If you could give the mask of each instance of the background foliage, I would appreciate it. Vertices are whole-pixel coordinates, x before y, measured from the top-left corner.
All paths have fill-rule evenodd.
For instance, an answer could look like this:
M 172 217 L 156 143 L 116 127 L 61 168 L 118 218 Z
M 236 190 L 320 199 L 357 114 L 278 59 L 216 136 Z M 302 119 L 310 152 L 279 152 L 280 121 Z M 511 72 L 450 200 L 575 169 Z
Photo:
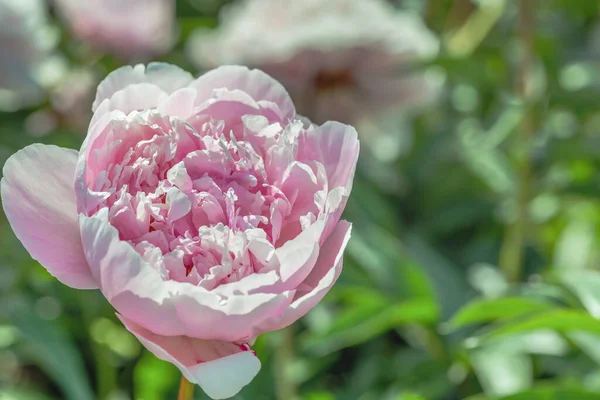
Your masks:
M 334 289 L 308 316 L 287 330 L 262 336 L 255 346 L 264 370 L 236 399 L 376 400 L 575 400 L 600 399 L 600 129 L 600 3 L 596 1 L 546 0 L 407 0 L 394 2 L 401 8 L 417 9 L 442 42 L 441 55 L 430 65 L 445 77 L 444 93 L 434 107 L 394 128 L 404 139 L 403 155 L 396 161 L 380 161 L 364 155 L 345 216 L 355 224 L 343 273 Z M 113 311 L 98 292 L 74 291 L 57 282 L 25 252 L 0 212 L 0 400 L 174 399 L 179 376 L 176 368 L 153 357 L 117 322 Z M 0 165 L 16 150 L 39 141 L 78 149 L 85 132 L 73 124 L 59 123 L 43 138 L 30 133 L 31 115 L 45 106 L 0 115 Z M 175 49 L 161 59 L 193 71 L 184 54 L 185 39 L 196 27 L 215 27 L 222 1 L 180 0 L 177 9 L 181 37 Z M 61 31 L 60 47 L 73 65 L 91 69 L 101 77 L 121 63 L 105 54 L 90 60 L 55 20 Z

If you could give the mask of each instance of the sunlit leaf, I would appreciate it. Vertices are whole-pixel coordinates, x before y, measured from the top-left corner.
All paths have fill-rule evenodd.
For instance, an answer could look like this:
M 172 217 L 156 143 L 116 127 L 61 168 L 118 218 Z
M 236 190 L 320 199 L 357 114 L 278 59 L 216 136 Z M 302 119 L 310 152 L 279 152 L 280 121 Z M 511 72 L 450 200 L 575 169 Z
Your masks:
M 492 321 L 499 319 L 504 319 L 513 318 L 527 314 L 550 310 L 553 306 L 552 304 L 538 300 L 519 297 L 506 297 L 497 299 L 482 299 L 476 300 L 468 304 L 459 311 L 449 322 L 451 328 L 456 329 L 467 325 Z
M 54 400 L 54 398 L 50 397 L 45 394 L 31 390 L 22 389 L 18 389 L 0 389 L 0 399 L 3 400 Z
M 597 319 L 583 311 L 563 309 L 559 309 L 537 314 L 532 317 L 506 324 L 485 335 L 484 338 L 489 338 L 518 333 L 542 329 L 551 329 L 560 332 L 583 331 L 598 334 L 600 334 L 600 320 Z
M 434 323 L 438 317 L 438 306 L 430 300 L 424 299 L 415 299 L 372 309 L 358 308 L 357 312 L 360 318 L 356 318 L 354 311 L 347 311 L 345 316 L 339 315 L 342 323 L 338 323 L 334 328 L 325 333 L 306 337 L 303 344 L 307 351 L 324 354 L 350 346 L 360 344 L 403 324 L 416 323 Z

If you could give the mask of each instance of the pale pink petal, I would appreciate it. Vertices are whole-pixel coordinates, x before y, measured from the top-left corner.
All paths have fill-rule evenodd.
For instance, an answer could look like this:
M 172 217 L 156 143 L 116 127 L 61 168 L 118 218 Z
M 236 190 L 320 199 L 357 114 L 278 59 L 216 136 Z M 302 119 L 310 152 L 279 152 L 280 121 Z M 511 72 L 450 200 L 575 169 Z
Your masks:
M 204 339 L 217 339 L 229 341 L 243 340 L 251 336 L 254 327 L 267 319 L 281 315 L 294 296 L 294 290 L 275 294 L 259 293 L 247 295 L 239 294 L 228 297 L 206 290 L 202 287 L 174 281 L 164 281 L 157 270 L 143 260 L 130 244 L 120 240 L 118 231 L 108 223 L 107 216 L 101 213 L 91 217 L 80 216 L 81 235 L 86 258 L 103 294 L 118 312 L 142 326 L 158 334 L 170 336 L 175 335 L 191 336 Z
M 167 178 L 170 183 L 178 188 L 185 193 L 189 193 L 193 187 L 193 183 L 191 179 L 186 170 L 185 163 L 182 161 L 175 165 L 169 170 L 167 174 Z
M 197 93 L 194 89 L 184 87 L 170 94 L 168 98 L 164 100 L 162 104 L 159 104 L 158 109 L 163 114 L 178 118 L 185 119 L 192 115 Z
M 116 92 L 108 99 L 103 100 L 95 110 L 89 126 L 91 128 L 106 115 L 113 111 L 117 110 L 126 115 L 133 111 L 140 111 L 155 108 L 168 99 L 167 93 L 157 86 L 149 83 L 137 83 L 129 85 L 125 88 Z
M 326 170 L 330 190 L 339 186 L 346 187 L 349 193 L 351 188 L 359 152 L 359 147 L 358 135 L 355 129 L 351 126 L 336 122 L 329 121 L 324 124 L 316 128 L 313 133 L 313 145 L 317 147 L 322 154 L 321 159 Z
M 322 162 L 326 170 L 329 192 L 327 197 L 328 219 L 323 235 L 323 239 L 327 238 L 332 231 L 341 216 L 352 188 L 360 147 L 356 130 L 352 126 L 330 121 L 309 132 L 306 141 L 302 143 L 300 152 L 309 159 L 317 158 Z
M 49 272 L 66 285 L 82 289 L 90 289 L 98 287 L 89 269 L 83 252 L 79 230 L 73 183 L 77 158 L 77 151 L 53 146 L 35 144 L 29 146 L 13 155 L 6 163 L 3 169 L 3 178 L 1 184 L 1 193 L 3 209 L 16 235 L 34 259 L 38 260 Z
M 123 316 L 117 314 L 128 330 L 135 335 L 142 344 L 158 358 L 173 363 L 189 381 L 199 385 L 208 396 L 214 399 L 226 399 L 235 395 L 257 375 L 261 366 L 260 361 L 247 345 L 239 345 L 228 342 L 196 339 L 183 336 L 165 336 L 157 335 L 140 326 Z
M 81 215 L 79 220 L 82 240 L 85 255 L 91 270 L 103 294 L 117 311 L 147 328 L 164 335 L 185 335 L 186 331 L 176 314 L 170 296 L 168 282 L 163 281 L 159 272 L 143 260 L 130 244 L 119 239 L 118 231 L 108 223 L 105 215 L 99 215 L 92 217 Z
M 361 85 L 364 89 L 363 104 L 360 113 L 369 116 L 377 115 L 382 109 L 386 109 L 389 104 L 393 104 L 397 107 L 409 110 L 414 110 L 431 103 L 438 97 L 441 87 L 441 81 L 422 74 L 408 72 L 404 76 L 374 76 L 368 73 L 360 78 L 365 81 Z
M 213 90 L 223 88 L 231 90 L 236 89 L 247 93 L 256 101 L 266 100 L 277 105 L 280 111 L 280 118 L 284 121 L 294 118 L 296 112 L 292 101 L 284 87 L 278 82 L 262 71 L 241 66 L 222 66 L 206 73 L 188 86 L 198 91 L 197 105 L 213 97 Z
M 151 63 L 146 66 L 139 64 L 135 66 L 124 66 L 110 73 L 99 85 L 97 91 L 95 100 L 92 107 L 93 112 L 106 99 L 110 99 L 117 92 L 124 89 L 129 85 L 141 83 L 150 83 L 158 87 L 168 94 L 169 94 L 180 88 L 187 86 L 193 79 L 192 75 L 178 67 L 169 64 L 155 62 L 157 63 Z
M 322 247 L 317 261 L 314 267 L 297 292 L 292 303 L 285 311 L 281 317 L 269 319 L 259 326 L 255 333 L 257 335 L 261 333 L 275 330 L 283 328 L 291 324 L 303 316 L 315 306 L 326 295 L 337 279 L 342 271 L 343 257 L 343 252 L 350 238 L 351 226 L 349 222 L 341 220 Z
M 319 248 L 319 242 L 325 226 L 325 222 L 320 219 L 304 230 L 295 238 L 285 243 L 275 251 L 276 259 L 280 265 L 279 270 L 281 278 L 281 284 L 274 286 L 280 289 L 296 287 L 301 284 L 315 266 L 320 253 Z
M 181 290 L 172 300 L 175 305 L 179 319 L 185 324 L 188 335 L 205 339 L 216 339 L 230 341 L 245 340 L 252 336 L 255 327 L 260 325 L 264 321 L 274 317 L 282 315 L 293 299 L 295 291 L 285 291 L 281 293 L 268 293 L 238 294 L 225 298 L 219 298 L 217 293 L 204 292 L 198 287 L 189 285 L 185 286 L 180 284 Z
M 186 194 L 177 188 L 174 187 L 168 190 L 166 199 L 169 206 L 168 219 L 172 222 L 184 217 L 186 215 L 191 211 L 192 204 Z

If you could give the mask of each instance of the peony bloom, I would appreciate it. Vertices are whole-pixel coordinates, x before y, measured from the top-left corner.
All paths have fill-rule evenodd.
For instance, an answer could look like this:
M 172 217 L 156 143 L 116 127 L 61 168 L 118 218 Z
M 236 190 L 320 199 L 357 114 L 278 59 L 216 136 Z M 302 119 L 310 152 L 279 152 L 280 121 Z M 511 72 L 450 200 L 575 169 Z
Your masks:
M 118 68 L 99 85 L 87 137 L 79 152 L 54 146 L 32 145 L 13 155 L 5 164 L 1 192 L 4 210 L 14 231 L 30 254 L 63 283 L 79 289 L 99 288 L 127 328 L 155 355 L 176 365 L 187 379 L 200 385 L 215 400 L 233 396 L 256 375 L 261 365 L 250 347 L 258 334 L 286 327 L 309 311 L 329 290 L 341 272 L 343 251 L 350 236 L 350 223 L 339 220 L 352 186 L 359 146 L 355 129 L 333 121 L 317 126 L 297 116 L 294 105 L 281 85 L 263 72 L 235 66 L 220 67 L 194 80 L 188 73 L 167 64 Z
M 44 4 L 41 0 L 0 0 L 0 109 L 14 109 L 29 105 L 40 100 L 43 95 L 37 77 L 37 70 L 46 59 L 54 44 L 49 31 Z
M 437 41 L 416 16 L 400 12 L 382 0 L 245 0 L 222 11 L 220 28 L 210 33 L 200 31 L 194 34 L 188 43 L 188 51 L 192 60 L 201 67 L 208 68 L 223 64 L 241 64 L 262 69 L 280 81 L 290 92 L 300 112 L 318 123 L 331 119 L 353 124 L 363 118 L 372 116 L 390 108 L 398 109 L 421 102 L 431 97 L 437 84 L 420 73 L 414 73 L 409 70 L 415 62 L 437 53 Z
M 97 48 L 109 52 L 126 59 L 148 59 L 155 55 L 165 53 L 172 46 L 174 39 L 175 7 L 174 0 L 54 0 L 57 10 L 66 22 L 75 36 L 80 40 L 90 43 Z

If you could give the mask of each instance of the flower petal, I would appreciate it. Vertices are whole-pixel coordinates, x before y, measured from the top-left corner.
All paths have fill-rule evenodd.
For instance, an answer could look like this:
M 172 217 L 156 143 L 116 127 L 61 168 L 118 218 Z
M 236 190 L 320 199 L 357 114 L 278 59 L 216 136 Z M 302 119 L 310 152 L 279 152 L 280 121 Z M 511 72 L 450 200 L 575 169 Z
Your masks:
M 117 92 L 124 89 L 129 85 L 141 83 L 150 83 L 158 87 L 168 94 L 189 84 L 193 79 L 191 74 L 176 66 L 165 63 L 154 62 L 146 66 L 139 64 L 135 66 L 124 66 L 110 73 L 99 85 L 97 91 L 95 100 L 92 107 L 92 111 L 96 111 L 98 107 L 105 99 L 109 99 Z
M 118 110 L 126 115 L 135 110 L 140 111 L 155 108 L 168 99 L 167 93 L 157 86 L 149 83 L 136 83 L 129 85 L 125 88 L 116 92 L 108 99 L 103 100 L 95 110 L 89 126 L 91 128 L 106 115 L 112 111 Z
M 83 289 L 98 288 L 88 267 L 81 244 L 73 183 L 77 158 L 77 151 L 53 146 L 36 144 L 29 146 L 13 155 L 6 163 L 3 169 L 3 178 L 1 184 L 1 194 L 4 211 L 16 235 L 34 259 L 38 260 L 48 271 L 63 283 L 72 287 Z
M 322 157 L 322 162 L 325 167 L 327 173 L 329 188 L 331 190 L 339 186 L 347 188 L 348 195 L 350 193 L 359 152 L 359 147 L 358 135 L 355 129 L 351 126 L 332 121 L 328 121 L 314 130 L 313 135 L 314 144 L 321 151 Z
M 341 220 L 337 225 L 321 249 L 318 259 L 314 267 L 303 283 L 304 289 L 299 289 L 296 294 L 292 303 L 285 311 L 281 317 L 268 319 L 256 329 L 255 334 L 281 329 L 291 324 L 303 316 L 319 302 L 324 297 L 340 275 L 343 263 L 343 252 L 350 238 L 351 226 L 349 222 Z
M 260 361 L 247 345 L 238 345 L 233 343 L 211 340 L 204 340 L 181 336 L 163 336 L 154 334 L 121 315 L 117 314 L 128 330 L 135 335 L 145 347 L 160 359 L 173 363 L 189 381 L 199 385 L 206 394 L 214 399 L 226 399 L 235 395 L 255 377 L 259 371 L 261 366 Z
M 198 96 L 196 100 L 196 104 L 200 104 L 213 96 L 213 90 L 225 88 L 231 90 L 235 89 L 240 90 L 248 94 L 257 102 L 265 100 L 274 103 L 279 107 L 280 113 L 280 118 L 285 121 L 294 118 L 296 112 L 292 101 L 284 87 L 278 82 L 265 73 L 257 69 L 250 70 L 246 67 L 240 66 L 223 66 L 208 72 L 201 76 L 188 86 L 198 91 Z
M 267 319 L 281 315 L 292 300 L 294 291 L 272 294 L 265 293 L 241 294 L 225 297 L 220 294 L 185 282 L 165 281 L 161 278 L 159 271 L 143 260 L 130 244 L 119 239 L 119 233 L 107 220 L 107 213 L 102 210 L 93 217 L 80 216 L 81 235 L 85 253 L 92 272 L 103 294 L 119 313 L 157 334 L 169 336 L 182 335 L 205 339 L 215 339 L 229 341 L 245 340 L 252 335 L 253 328 Z
M 328 217 L 327 225 L 322 236 L 322 240 L 328 238 L 341 216 L 352 188 L 360 147 L 356 130 L 351 126 L 331 121 L 324 124 L 309 132 L 308 139 L 304 142 L 300 151 L 304 157 L 312 158 L 317 157 L 324 165 L 327 176 L 329 192 L 327 197 Z
M 280 288 L 296 288 L 309 275 L 310 271 L 314 268 L 320 254 L 319 247 L 319 242 L 325 226 L 324 220 L 318 220 L 300 233 L 297 237 L 285 243 L 275 251 L 277 261 L 280 263 L 279 271 L 282 282 Z

